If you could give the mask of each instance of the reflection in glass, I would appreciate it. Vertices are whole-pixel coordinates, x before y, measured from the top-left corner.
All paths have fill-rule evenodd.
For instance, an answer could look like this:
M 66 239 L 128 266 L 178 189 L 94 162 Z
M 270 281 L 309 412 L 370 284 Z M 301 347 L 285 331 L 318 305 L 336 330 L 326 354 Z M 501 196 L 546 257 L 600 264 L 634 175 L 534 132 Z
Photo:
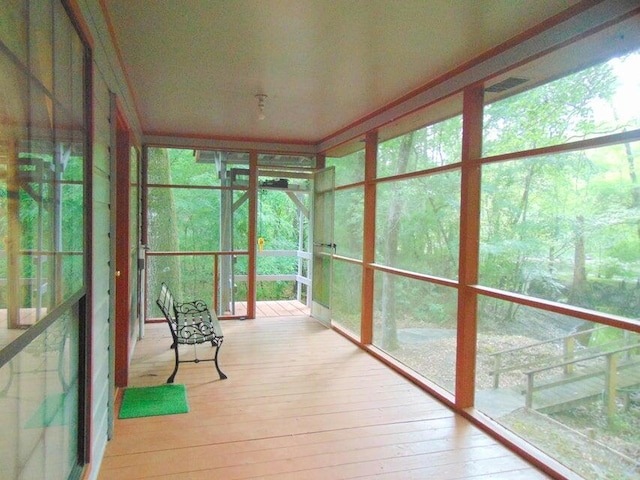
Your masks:
M 78 317 L 68 312 L 58 319 L 24 349 L 0 369 L 0 420 L 6 440 L 0 452 L 0 478 L 68 478 L 77 461 L 75 454 L 77 445 L 78 393 Z
M 0 232 L 3 238 L 0 248 L 0 306 L 2 321 L 2 345 L 6 345 L 28 327 L 43 319 L 51 310 L 83 286 L 84 195 L 83 176 L 85 127 L 84 122 L 83 65 L 84 49 L 63 9 L 58 3 L 43 2 L 29 7 L 29 16 L 16 18 L 16 33 L 20 30 L 18 24 L 30 21 L 39 26 L 29 30 L 31 36 L 22 40 L 30 53 L 22 60 L 4 53 L 0 54 L 0 85 L 3 97 L 0 114 L 0 157 L 2 161 L 0 188 Z M 23 13 L 17 6 L 12 6 L 8 15 Z

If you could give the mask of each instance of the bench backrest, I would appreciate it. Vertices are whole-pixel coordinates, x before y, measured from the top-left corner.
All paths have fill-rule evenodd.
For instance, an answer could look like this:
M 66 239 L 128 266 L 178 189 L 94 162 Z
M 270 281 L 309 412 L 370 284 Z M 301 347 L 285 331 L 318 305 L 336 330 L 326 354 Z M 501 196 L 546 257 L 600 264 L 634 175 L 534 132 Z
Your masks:
M 176 324 L 175 302 L 172 294 L 165 282 L 161 283 L 161 288 L 159 296 L 156 302 L 164 315 L 167 321 L 173 324 Z

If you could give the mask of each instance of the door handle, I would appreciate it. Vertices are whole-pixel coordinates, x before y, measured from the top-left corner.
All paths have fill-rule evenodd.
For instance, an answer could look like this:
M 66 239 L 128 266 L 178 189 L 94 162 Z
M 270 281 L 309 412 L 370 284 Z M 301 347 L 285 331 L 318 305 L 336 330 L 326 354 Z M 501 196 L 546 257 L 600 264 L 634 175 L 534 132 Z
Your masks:
M 314 246 L 320 246 L 332 248 L 334 251 L 335 254 L 337 247 L 338 246 L 334 243 L 314 243 Z

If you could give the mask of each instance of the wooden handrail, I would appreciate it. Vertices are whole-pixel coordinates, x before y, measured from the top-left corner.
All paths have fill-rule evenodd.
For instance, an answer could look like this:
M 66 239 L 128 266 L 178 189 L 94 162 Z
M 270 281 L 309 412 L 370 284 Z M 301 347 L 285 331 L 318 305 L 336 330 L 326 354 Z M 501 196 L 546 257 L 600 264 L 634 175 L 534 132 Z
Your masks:
M 492 372 L 493 376 L 493 388 L 499 388 L 500 374 L 503 373 L 520 369 L 528 366 L 532 362 L 522 362 L 504 367 L 502 365 L 502 356 L 508 354 L 518 352 L 548 344 L 561 344 L 563 349 L 562 356 L 565 360 L 572 359 L 574 355 L 575 338 L 588 333 L 589 334 L 607 328 L 604 326 L 599 326 L 590 329 L 551 339 L 537 342 L 521 347 L 516 347 L 489 354 L 489 357 L 494 357 L 494 367 Z M 572 366 L 569 363 L 565 368 L 565 373 L 571 373 Z
M 604 400 L 608 415 L 610 421 L 615 412 L 615 394 L 617 387 L 616 370 L 617 372 L 617 354 L 626 352 L 640 348 L 640 343 L 636 343 L 631 345 L 614 350 L 604 352 L 563 362 L 550 366 L 539 368 L 525 372 L 527 376 L 527 388 L 525 402 L 526 408 L 532 408 L 533 404 L 533 394 L 536 389 L 534 382 L 534 378 L 537 373 L 554 369 L 566 367 L 577 363 L 604 357 L 606 360 L 606 367 L 600 372 L 591 371 L 586 375 L 575 376 L 575 379 L 583 379 L 590 376 L 595 376 L 604 375 L 605 386 L 604 391 Z
M 555 337 L 555 338 L 526 345 L 522 347 L 516 347 L 489 354 L 489 356 L 494 356 L 503 354 L 507 353 L 511 353 L 522 350 L 550 343 L 554 343 L 568 338 L 572 338 L 583 335 L 586 333 L 592 333 L 599 330 L 607 328 L 603 326 L 601 327 L 595 327 L 591 329 L 573 333 L 565 336 Z
M 635 349 L 640 348 L 640 342 L 618 349 L 604 352 L 584 357 L 574 359 L 555 364 L 551 366 L 542 367 L 537 369 L 531 370 L 525 372 L 526 375 L 539 373 L 540 372 L 558 368 L 589 360 L 598 359 L 596 358 L 605 357 L 608 355 L 620 353 L 631 350 Z

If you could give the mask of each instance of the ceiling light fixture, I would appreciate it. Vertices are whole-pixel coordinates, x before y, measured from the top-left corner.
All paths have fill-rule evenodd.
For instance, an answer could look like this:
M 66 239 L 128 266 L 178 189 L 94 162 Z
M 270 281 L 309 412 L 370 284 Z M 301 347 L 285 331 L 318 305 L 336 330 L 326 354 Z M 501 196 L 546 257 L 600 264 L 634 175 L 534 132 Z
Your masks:
M 268 95 L 264 94 L 256 94 L 255 97 L 258 101 L 258 106 L 259 110 L 258 117 L 259 120 L 263 120 L 265 119 L 265 115 L 264 111 L 265 107 L 265 101 Z

